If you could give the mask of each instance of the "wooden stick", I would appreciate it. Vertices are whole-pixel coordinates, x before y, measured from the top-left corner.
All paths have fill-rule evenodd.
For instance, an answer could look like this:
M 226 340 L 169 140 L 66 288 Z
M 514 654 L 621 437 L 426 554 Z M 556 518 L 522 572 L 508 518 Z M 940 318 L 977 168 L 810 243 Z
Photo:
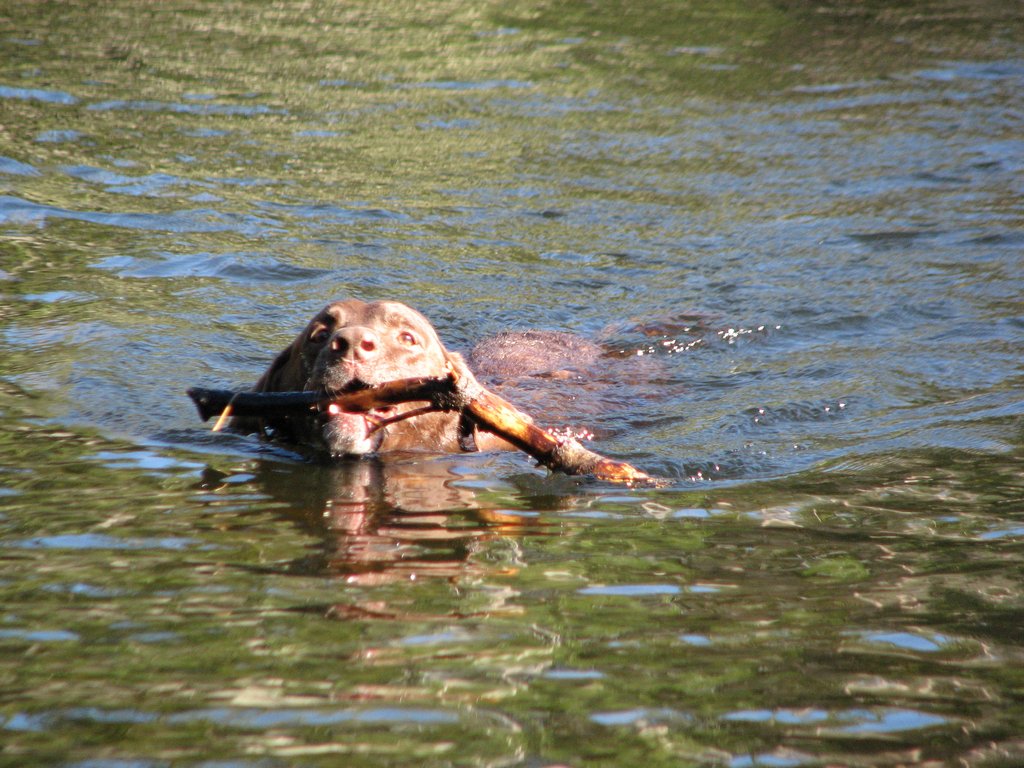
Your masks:
M 195 404 L 203 421 L 220 414 L 230 406 L 233 417 L 266 417 L 302 415 L 312 410 L 323 410 L 333 403 L 344 411 L 353 412 L 370 410 L 375 407 L 417 401 L 442 402 L 453 394 L 452 382 L 447 378 L 420 377 L 396 380 L 345 394 L 333 395 L 322 392 L 251 392 L 193 387 L 186 392 Z M 434 410 L 457 410 L 457 407 L 439 408 Z
M 600 479 L 627 484 L 662 485 L 664 481 L 646 474 L 627 463 L 605 457 L 586 448 L 571 436 L 556 436 L 534 424 L 531 419 L 506 400 L 484 388 L 469 374 L 470 381 L 465 381 L 468 370 L 457 371 L 452 369 L 450 374 L 457 387 L 462 387 L 465 399 L 465 410 L 480 427 L 497 435 L 532 456 L 545 466 L 571 474 L 586 474 Z
M 662 485 L 664 481 L 646 474 L 626 463 L 605 457 L 582 446 L 574 437 L 554 435 L 535 425 L 531 419 L 506 400 L 484 388 L 465 366 L 450 367 L 446 378 L 425 377 L 396 380 L 346 394 L 332 395 L 320 392 L 287 392 L 263 393 L 197 388 L 187 390 L 204 421 L 219 413 L 224 420 L 224 412 L 240 417 L 298 416 L 333 405 L 347 412 L 367 411 L 385 405 L 422 401 L 430 404 L 417 410 L 416 415 L 433 411 L 457 411 L 467 417 L 479 428 L 497 435 L 550 469 L 576 475 L 590 475 L 599 479 L 631 485 Z

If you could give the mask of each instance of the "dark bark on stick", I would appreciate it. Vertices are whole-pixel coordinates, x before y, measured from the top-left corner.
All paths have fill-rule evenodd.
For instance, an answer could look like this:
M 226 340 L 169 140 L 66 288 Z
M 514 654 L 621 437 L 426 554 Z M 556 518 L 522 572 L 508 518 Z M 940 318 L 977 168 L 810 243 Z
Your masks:
M 429 410 L 460 412 L 480 429 L 493 433 L 533 457 L 544 466 L 570 474 L 585 474 L 604 480 L 628 484 L 657 485 L 663 482 L 623 462 L 608 458 L 587 449 L 572 437 L 555 436 L 534 424 L 531 419 L 501 397 L 485 389 L 466 368 L 452 369 L 448 378 L 415 378 L 392 381 L 366 389 L 340 395 L 310 392 L 262 393 L 196 388 L 187 390 L 204 421 L 230 408 L 231 415 L 239 417 L 261 417 L 295 415 L 324 409 L 333 403 L 346 412 L 364 411 L 385 405 L 421 401 L 429 403 Z
M 453 382 L 448 378 L 419 377 L 388 382 L 373 387 L 344 394 L 333 395 L 322 392 L 255 392 L 200 388 L 190 388 L 187 393 L 195 404 L 203 421 L 220 414 L 230 405 L 232 416 L 253 418 L 298 415 L 314 410 L 323 410 L 333 403 L 347 412 L 365 411 L 377 407 L 407 402 L 426 401 L 436 405 L 436 410 L 458 410 L 458 406 L 446 407 L 446 398 L 450 398 L 454 391 Z

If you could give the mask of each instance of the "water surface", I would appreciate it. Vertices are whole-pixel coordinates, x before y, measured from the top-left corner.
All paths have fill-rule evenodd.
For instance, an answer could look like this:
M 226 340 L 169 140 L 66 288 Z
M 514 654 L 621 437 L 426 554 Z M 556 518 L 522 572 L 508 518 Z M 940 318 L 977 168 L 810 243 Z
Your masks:
M 1022 39 L 1017 5 L 1002 3 L 538 3 L 181 3 L 5 3 L 0 21 L 0 461 L 0 762 L 6 765 L 660 765 L 741 766 L 1016 765 L 1024 760 L 1021 655 L 1024 417 Z M 239 435 L 209 434 L 182 393 L 189 385 L 248 385 L 323 303 L 340 296 L 401 299 L 424 312 L 454 350 L 501 329 L 545 328 L 581 333 L 608 346 L 607 367 L 579 381 L 533 382 L 520 393 L 533 412 L 594 433 L 593 447 L 669 479 L 662 489 L 628 489 L 546 473 L 521 455 L 404 455 L 323 465 Z

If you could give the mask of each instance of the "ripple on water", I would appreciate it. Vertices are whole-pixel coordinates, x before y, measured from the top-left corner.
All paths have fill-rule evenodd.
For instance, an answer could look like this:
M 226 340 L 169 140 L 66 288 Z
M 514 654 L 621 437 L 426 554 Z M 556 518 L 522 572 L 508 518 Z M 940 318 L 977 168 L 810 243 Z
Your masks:
M 978 656 L 978 648 L 976 643 L 935 632 L 896 630 L 865 630 L 844 633 L 849 640 L 844 642 L 842 651 L 847 652 L 853 651 L 872 654 L 920 654 L 931 655 L 940 654 L 943 658 L 958 657 L 972 659 Z
M 437 708 L 396 707 L 370 708 L 287 708 L 219 707 L 184 711 L 171 714 L 165 714 L 133 709 L 106 709 L 98 707 L 75 707 L 34 714 L 16 713 L 0 721 L 4 729 L 42 731 L 54 729 L 64 723 L 79 721 L 113 724 L 139 724 L 165 722 L 170 724 L 205 723 L 225 727 L 243 729 L 317 727 L 344 724 L 381 725 L 451 725 L 466 721 L 480 720 L 494 727 L 509 724 L 485 712 L 467 713 Z
M 416 83 L 400 84 L 393 86 L 397 89 L 432 89 L 448 91 L 487 91 L 501 89 L 511 89 L 518 90 L 534 88 L 534 84 L 528 81 L 510 80 L 495 80 L 467 81 L 446 80 L 427 81 Z
M 386 209 L 355 201 L 348 202 L 345 206 L 328 203 L 306 204 L 298 205 L 264 201 L 258 207 L 275 215 L 290 219 L 304 219 L 316 221 L 318 225 L 331 224 L 345 224 L 369 220 L 403 222 L 411 221 L 411 216 L 403 211 Z
M 44 643 L 53 642 L 74 641 L 81 638 L 77 633 L 65 630 L 38 630 L 16 629 L 0 629 L 0 639 L 6 639 L 21 640 L 33 643 Z
M 204 115 L 247 116 L 276 114 L 280 115 L 287 114 L 286 110 L 258 104 L 248 105 L 207 103 L 203 102 L 187 104 L 152 100 L 126 100 L 116 99 L 91 104 L 86 108 L 91 111 L 116 111 L 120 110 L 150 112 L 165 112 Z
M 815 708 L 806 709 L 744 710 L 728 713 L 721 718 L 726 721 L 759 723 L 797 728 L 805 727 L 824 734 L 868 737 L 926 729 L 948 724 L 950 720 L 945 717 L 916 710 L 899 708 L 853 709 L 834 711 Z
M 947 82 L 962 79 L 968 80 L 1001 81 L 1009 80 L 1018 81 L 1024 78 L 1024 65 L 1019 62 L 1011 61 L 979 62 L 973 61 L 949 61 L 940 66 L 913 72 L 910 76 L 927 80 Z
M 274 282 L 292 282 L 318 279 L 330 274 L 329 270 L 299 266 L 268 255 L 244 252 L 204 253 L 191 254 L 162 254 L 160 260 L 121 256 L 109 257 L 96 262 L 95 266 L 111 270 L 124 277 L 147 278 L 208 277 L 243 283 Z
M 65 91 L 15 87 L 0 84 L 0 99 L 9 99 L 39 101 L 52 104 L 73 105 L 78 103 L 78 99 Z
M 845 399 L 827 401 L 823 403 L 803 402 L 782 404 L 775 406 L 762 406 L 748 409 L 744 414 L 744 421 L 740 431 L 750 431 L 751 429 L 809 422 L 832 422 L 846 415 L 847 403 Z
M 0 224 L 42 224 L 51 218 L 77 220 L 111 227 L 142 230 L 164 233 L 189 233 L 232 232 L 255 237 L 268 236 L 277 232 L 276 223 L 262 217 L 225 213 L 206 208 L 174 211 L 160 214 L 127 212 L 111 213 L 96 211 L 77 211 L 33 202 L 13 196 L 0 196 Z
M 20 176 L 41 176 L 40 172 L 33 166 L 9 157 L 0 156 L 0 174 Z
M 0 160 L 0 227 L 12 230 L 0 274 L 14 318 L 1 330 L 2 406 L 13 406 L 0 490 L 3 678 L 24 683 L 0 711 L 0 730 L 16 755 L 39 749 L 53 762 L 703 763 L 733 767 L 971 761 L 969 751 L 1011 739 L 1022 717 L 1012 703 L 1020 648 L 1020 182 L 1024 145 L 1014 129 L 1024 65 L 936 60 L 934 50 L 961 50 L 946 34 L 927 35 L 924 0 L 859 6 L 857 15 L 803 14 L 760 3 L 765 29 L 742 22 L 701 37 L 703 21 L 671 4 L 639 9 L 650 28 L 577 3 L 497 40 L 476 73 L 464 57 L 488 24 L 469 4 L 419 27 L 378 3 L 372 16 L 318 3 L 315 24 L 299 4 L 239 4 L 224 20 L 211 3 L 166 12 L 165 31 L 102 4 L 48 4 L 42 48 L 12 54 L 0 101 L 15 116 Z M 677 488 L 623 489 L 543 473 L 520 455 L 409 458 L 407 468 L 320 474 L 321 468 L 255 438 L 210 434 L 182 394 L 183 380 L 253 381 L 274 351 L 266 348 L 341 287 L 359 295 L 402 298 L 463 343 L 511 325 L 600 332 L 610 325 L 622 359 L 600 360 L 615 395 L 575 401 L 594 448 L 678 481 Z M 782 50 L 770 88 L 760 88 L 745 40 L 773 42 L 814 29 L 790 60 Z M 911 57 L 855 62 L 859 53 L 888 52 L 893 24 L 860 24 L 883 4 Z M 444 39 L 444 61 L 419 73 L 408 56 L 414 45 Z M 751 79 L 664 68 L 687 63 L 738 64 Z M 76 13 L 114 24 L 92 38 L 66 26 Z M 181 31 L 231 28 L 229 57 L 221 34 L 193 34 L 183 60 Z M 339 33 L 362 60 L 339 60 Z M 977 41 L 992 51 L 1009 45 L 1004 34 Z M 130 40 L 107 59 L 103 38 Z
M 114 194 L 122 194 L 132 196 L 151 196 L 172 194 L 175 188 L 195 186 L 213 187 L 212 184 L 198 182 L 182 177 L 164 173 L 157 173 L 138 176 L 131 176 L 91 166 L 66 166 L 61 169 L 68 176 L 105 187 L 105 191 Z
M 269 709 L 215 708 L 179 713 L 166 718 L 173 723 L 207 722 L 229 727 L 249 729 L 274 727 L 321 726 L 343 723 L 388 724 L 453 724 L 459 722 L 459 713 L 437 709 L 386 707 L 385 708 L 324 710 L 320 709 L 289 709 L 279 710 Z
M 39 143 L 57 143 L 74 142 L 84 137 L 85 134 L 77 130 L 69 129 L 71 130 L 50 130 L 44 131 L 36 135 L 35 141 Z

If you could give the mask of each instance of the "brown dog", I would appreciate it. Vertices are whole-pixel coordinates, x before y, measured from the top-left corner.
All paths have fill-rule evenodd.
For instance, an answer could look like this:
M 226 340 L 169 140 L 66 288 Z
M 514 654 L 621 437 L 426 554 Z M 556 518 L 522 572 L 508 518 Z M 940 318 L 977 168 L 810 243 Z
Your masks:
M 447 375 L 447 363 L 466 370 L 461 355 L 446 350 L 431 324 L 420 313 L 401 303 L 392 301 L 365 302 L 352 299 L 334 302 L 317 314 L 289 347 L 280 353 L 254 387 L 257 392 L 294 391 L 316 391 L 343 393 L 397 379 L 424 376 L 440 377 Z M 364 413 L 347 413 L 334 409 L 300 418 L 281 418 L 262 423 L 247 419 L 236 419 L 234 426 L 247 432 L 269 427 L 274 437 L 339 456 L 401 450 L 424 450 L 436 452 L 454 452 L 465 449 L 465 439 L 460 445 L 459 416 L 453 413 L 431 413 L 400 421 L 377 430 L 370 429 L 375 420 L 416 408 L 416 404 L 405 404 Z M 482 450 L 504 449 L 511 446 L 492 435 L 482 433 L 476 436 L 477 447 Z

